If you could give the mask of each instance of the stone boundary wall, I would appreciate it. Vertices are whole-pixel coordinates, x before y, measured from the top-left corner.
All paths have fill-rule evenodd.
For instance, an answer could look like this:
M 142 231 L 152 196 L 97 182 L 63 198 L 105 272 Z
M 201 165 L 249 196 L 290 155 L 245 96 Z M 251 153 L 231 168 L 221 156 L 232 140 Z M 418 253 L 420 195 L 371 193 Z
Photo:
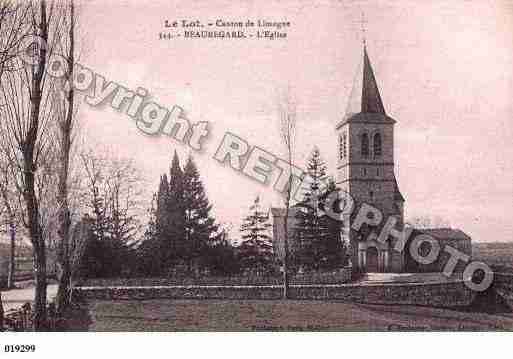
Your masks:
M 336 300 L 374 304 L 397 304 L 418 305 L 440 307 L 454 307 L 470 305 L 476 294 L 466 287 L 462 281 L 452 281 L 454 282 L 434 283 L 349 284 L 317 285 L 290 285 L 290 298 L 302 300 Z M 73 292 L 75 298 L 99 300 L 138 300 L 161 299 L 226 299 L 230 300 L 267 299 L 281 299 L 282 291 L 282 286 L 276 285 L 252 286 L 243 286 L 190 285 L 186 286 L 171 286 L 107 287 L 74 287 Z
M 256 286 L 281 285 L 283 278 L 281 273 L 278 275 L 268 276 L 251 274 L 231 276 L 214 276 L 204 275 L 196 277 L 175 275 L 167 278 L 157 277 L 108 278 L 104 278 L 78 279 L 75 284 L 78 287 L 136 287 L 159 286 L 184 286 L 188 285 L 207 286 Z M 353 279 L 353 272 L 351 267 L 346 267 L 330 272 L 313 273 L 309 272 L 298 274 L 294 274 L 289 277 L 289 283 L 292 285 L 307 285 L 313 283 L 321 285 L 326 285 L 348 283 Z
M 513 273 L 508 273 L 494 272 L 494 285 L 507 286 L 512 289 L 513 289 Z
M 513 310 L 513 273 L 506 273 L 494 272 L 494 279 L 492 287 L 495 292 L 504 300 L 511 310 Z

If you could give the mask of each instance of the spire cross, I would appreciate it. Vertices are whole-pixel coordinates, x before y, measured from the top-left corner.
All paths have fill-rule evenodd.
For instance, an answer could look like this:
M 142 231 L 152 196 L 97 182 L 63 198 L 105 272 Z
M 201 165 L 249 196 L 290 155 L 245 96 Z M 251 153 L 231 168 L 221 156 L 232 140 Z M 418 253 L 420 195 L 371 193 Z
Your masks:
M 367 22 L 365 18 L 365 15 L 363 11 L 362 10 L 361 25 L 362 36 L 362 40 L 364 47 L 366 44 L 366 30 L 365 26 Z

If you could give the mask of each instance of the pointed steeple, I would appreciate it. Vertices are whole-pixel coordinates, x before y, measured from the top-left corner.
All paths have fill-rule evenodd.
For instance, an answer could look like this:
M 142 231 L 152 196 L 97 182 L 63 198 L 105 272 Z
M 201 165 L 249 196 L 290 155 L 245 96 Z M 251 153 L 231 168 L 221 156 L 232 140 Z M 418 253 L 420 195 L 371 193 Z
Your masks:
M 376 79 L 369 58 L 365 44 L 364 43 L 363 54 L 363 62 L 358 72 L 357 72 L 349 100 L 346 112 L 346 118 L 352 115 L 360 113 L 376 113 L 386 115 L 386 114 L 376 81 Z

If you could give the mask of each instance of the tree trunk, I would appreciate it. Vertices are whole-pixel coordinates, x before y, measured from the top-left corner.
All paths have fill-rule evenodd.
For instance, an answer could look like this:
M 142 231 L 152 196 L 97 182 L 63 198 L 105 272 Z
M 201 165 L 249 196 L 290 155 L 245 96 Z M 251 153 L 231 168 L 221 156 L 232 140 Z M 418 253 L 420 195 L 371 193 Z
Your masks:
M 10 229 L 10 249 L 9 268 L 7 285 L 8 289 L 11 289 L 15 287 L 15 239 L 16 235 L 15 228 L 14 218 L 11 217 L 9 225 Z
M 283 299 L 289 299 L 289 271 L 288 266 L 289 258 L 288 239 L 289 235 L 288 224 L 288 219 L 290 210 L 291 192 L 292 182 L 292 178 L 290 178 L 286 196 L 286 203 L 284 222 L 284 249 L 283 272 Z
M 73 0 L 70 3 L 70 15 L 69 40 L 70 42 L 68 54 L 68 70 L 66 77 L 70 85 L 67 98 L 68 105 L 65 120 L 60 124 L 61 140 L 60 156 L 61 158 L 61 169 L 59 175 L 59 201 L 60 207 L 59 227 L 59 233 L 61 248 L 59 261 L 61 265 L 61 271 L 59 281 L 59 288 L 57 294 L 57 311 L 61 313 L 69 305 L 69 293 L 71 281 L 71 268 L 70 237 L 71 219 L 68 200 L 68 190 L 69 162 L 71 147 L 71 135 L 73 120 L 74 98 L 74 90 L 72 85 L 73 79 L 73 67 L 75 64 L 74 51 L 75 53 L 75 38 L 74 34 L 75 28 L 75 6 Z
M 34 249 L 35 267 L 35 275 L 36 283 L 35 288 L 34 311 L 34 329 L 37 331 L 45 331 L 47 322 L 46 313 L 47 291 L 46 270 L 46 260 L 45 245 L 44 241 L 40 241 L 39 245 Z
M 65 266 L 64 264 L 61 269 L 62 270 L 60 275 L 59 280 L 58 290 L 56 298 L 56 304 L 58 313 L 62 313 L 68 305 L 70 297 L 69 293 L 71 285 L 71 269 L 68 260 Z
M 57 311 L 61 314 L 69 303 L 69 293 L 71 273 L 70 256 L 70 235 L 71 219 L 68 200 L 68 188 L 69 166 L 71 146 L 71 138 L 74 104 L 74 92 L 72 84 L 73 78 L 74 54 L 74 27 L 75 23 L 74 14 L 74 2 L 70 1 L 70 20 L 69 37 L 70 45 L 68 55 L 68 70 L 66 77 L 70 85 L 67 95 L 67 110 L 65 117 L 60 125 L 61 142 L 60 151 L 61 167 L 59 175 L 58 192 L 58 196 L 60 208 L 59 225 L 59 229 L 58 234 L 60 238 L 60 252 L 58 257 L 61 267 L 58 290 L 56 301 Z
M 25 172 L 25 181 L 26 183 L 24 195 L 24 199 L 27 206 L 28 224 L 30 237 L 33 248 L 33 252 L 35 276 L 36 285 L 35 286 L 34 313 L 34 330 L 40 331 L 45 329 L 46 321 L 46 288 L 47 284 L 46 277 L 46 247 L 44 239 L 42 236 L 39 220 L 39 210 L 38 201 L 35 192 L 34 173 L 32 164 Z M 29 159 L 26 163 L 32 163 Z
M 58 256 L 58 260 L 60 268 L 59 282 L 56 303 L 57 311 L 61 313 L 69 303 L 69 298 L 68 294 L 69 290 L 71 273 L 70 258 L 70 216 L 66 199 L 61 206 L 61 213 L 59 233 L 60 239 L 60 247 Z M 65 196 L 67 196 L 66 190 L 65 192 Z
M 289 276 L 288 263 L 289 259 L 288 250 L 288 217 L 289 209 L 287 205 L 284 221 L 284 228 L 285 226 L 284 235 L 284 248 L 283 271 L 283 292 L 282 296 L 284 300 L 289 298 Z
M 2 299 L 1 292 L 0 293 L 0 331 L 3 331 L 4 323 L 4 312 Z
M 291 136 L 289 131 L 288 136 L 287 146 L 289 165 L 289 169 L 290 173 L 289 182 L 287 187 L 286 200 L 285 204 L 286 206 L 285 210 L 284 227 L 284 255 L 283 278 L 283 299 L 289 299 L 289 271 L 288 267 L 289 263 L 289 255 L 288 240 L 289 236 L 288 223 L 292 193 L 293 178 L 292 177 L 292 151 Z
M 35 174 L 37 166 L 34 161 L 36 145 L 40 128 L 39 120 L 42 94 L 42 87 L 41 87 L 43 76 L 46 66 L 46 57 L 47 53 L 46 48 L 42 46 L 38 54 L 38 63 L 32 78 L 31 89 L 32 95 L 30 99 L 30 117 L 25 137 L 22 148 L 24 169 L 24 183 L 23 196 L 27 209 L 28 225 L 30 237 L 33 246 L 34 256 L 35 277 L 36 281 L 34 307 L 34 330 L 39 331 L 45 329 L 46 319 L 46 246 L 41 232 L 40 221 L 39 205 L 35 187 Z M 40 5 L 40 23 L 36 25 L 44 42 L 48 40 L 48 28 L 46 12 L 46 0 L 41 0 Z
M 1 292 L 0 293 L 0 331 L 3 331 L 4 327 L 4 311 L 2 299 Z

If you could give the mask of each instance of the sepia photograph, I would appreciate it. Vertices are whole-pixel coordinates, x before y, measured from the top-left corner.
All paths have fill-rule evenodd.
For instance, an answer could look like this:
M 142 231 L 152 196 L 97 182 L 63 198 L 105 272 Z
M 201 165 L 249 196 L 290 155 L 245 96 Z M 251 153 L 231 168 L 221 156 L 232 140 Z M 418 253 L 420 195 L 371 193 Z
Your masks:
M 279 338 L 278 333 L 330 332 L 348 338 L 355 334 L 406 338 L 406 332 L 429 332 L 450 341 L 455 332 L 510 332 L 513 328 L 513 192 L 513 2 L 509 0 L 281 0 L 186 1 L 178 0 L 0 0 L 0 349 L 3 354 L 29 352 L 43 356 L 44 346 L 66 332 L 129 333 L 134 340 L 151 332 L 159 344 L 180 335 L 176 332 L 250 333 L 247 346 L 258 338 Z M 29 332 L 31 336 L 14 338 L 14 332 Z M 83 342 L 80 335 L 66 346 Z M 48 342 L 36 340 L 52 332 Z M 102 341 L 107 333 L 88 338 Z

